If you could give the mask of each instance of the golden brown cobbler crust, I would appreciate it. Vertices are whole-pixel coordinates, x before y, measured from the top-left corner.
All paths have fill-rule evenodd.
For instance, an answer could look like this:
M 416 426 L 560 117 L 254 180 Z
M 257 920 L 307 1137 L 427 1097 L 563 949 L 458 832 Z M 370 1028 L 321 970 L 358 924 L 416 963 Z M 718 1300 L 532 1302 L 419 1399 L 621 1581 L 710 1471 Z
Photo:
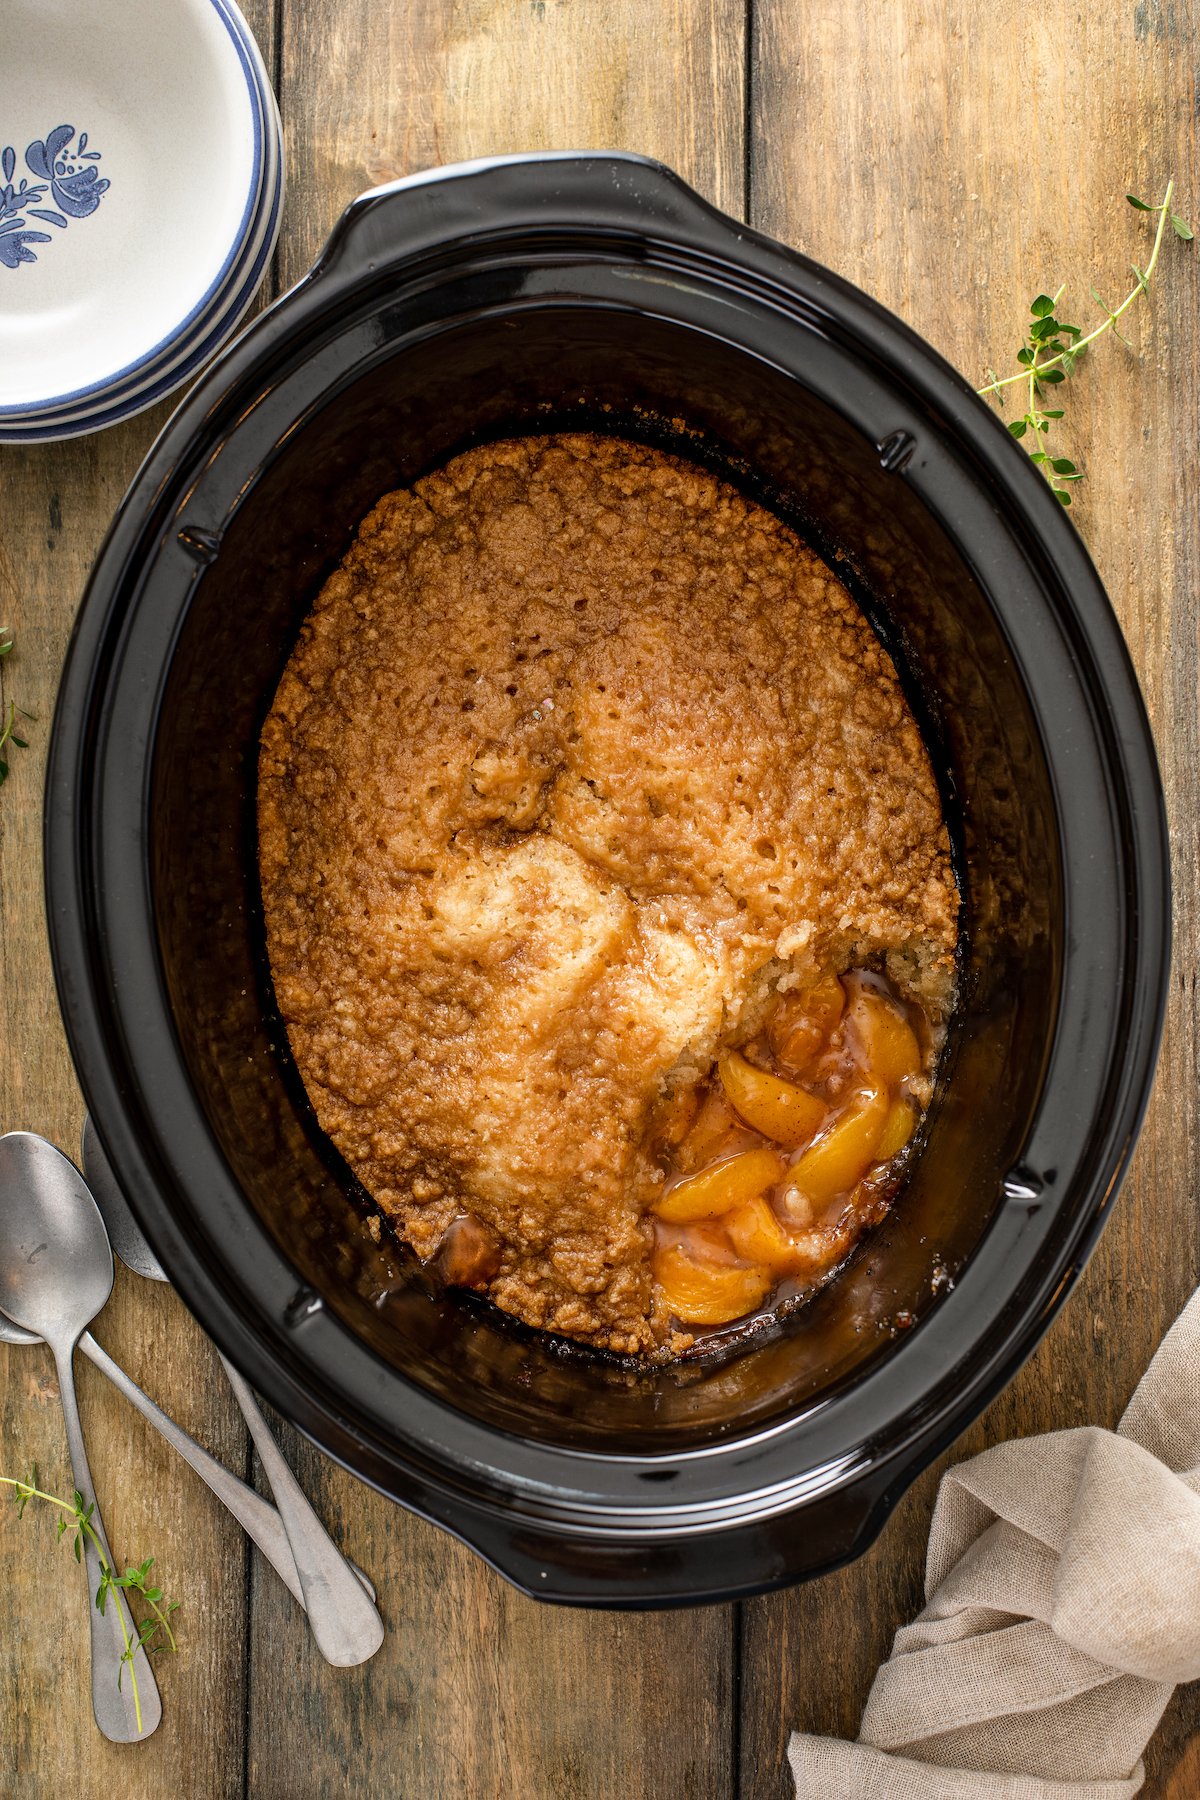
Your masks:
M 783 524 L 699 467 L 644 446 L 590 435 L 556 435 L 480 447 L 377 505 L 307 619 L 263 730 L 259 797 L 260 857 L 271 966 L 292 1049 L 321 1124 L 402 1234 L 428 1257 L 455 1216 L 470 1211 L 498 1234 L 503 1255 L 489 1295 L 528 1323 L 624 1352 L 678 1348 L 651 1278 L 646 1210 L 663 1178 L 644 1144 L 649 1114 L 666 1087 L 704 1071 L 720 1043 L 746 1037 L 776 980 L 891 951 L 893 976 L 938 1012 L 950 998 L 957 901 L 940 807 L 926 752 L 887 656 L 840 582 Z

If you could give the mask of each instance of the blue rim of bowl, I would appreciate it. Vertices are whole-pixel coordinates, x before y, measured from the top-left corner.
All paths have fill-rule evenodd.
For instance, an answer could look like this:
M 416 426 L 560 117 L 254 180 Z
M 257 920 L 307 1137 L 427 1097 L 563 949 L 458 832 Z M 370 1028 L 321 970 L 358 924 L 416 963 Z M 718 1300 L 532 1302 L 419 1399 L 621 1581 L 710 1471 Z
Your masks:
M 63 405 L 56 415 L 27 419 L 0 414 L 0 443 L 60 441 L 107 428 L 139 413 L 184 383 L 202 362 L 219 348 L 235 329 L 260 287 L 266 265 L 278 238 L 284 187 L 282 138 L 274 92 L 264 80 L 259 85 L 259 98 L 274 129 L 272 135 L 279 152 L 274 159 L 274 176 L 266 208 L 260 207 L 260 220 L 240 245 L 240 265 L 233 273 L 239 284 L 232 299 L 209 309 L 208 320 L 201 320 L 202 337 L 156 379 L 153 370 L 143 373 L 134 386 L 119 396 L 109 387 L 96 398 L 91 409 L 63 414 Z M 179 348 L 179 339 L 168 339 L 160 347 L 159 364 L 167 350 Z M 243 280 L 240 273 L 250 255 L 253 259 Z
M 87 400 L 89 396 L 105 395 L 117 384 L 133 378 L 156 361 L 190 329 L 229 280 L 231 271 L 235 269 L 261 198 L 264 173 L 264 129 L 268 122 L 262 106 L 265 66 L 260 79 L 261 56 L 240 13 L 226 0 L 207 0 L 224 25 L 235 48 L 249 95 L 254 139 L 252 173 L 242 217 L 221 268 L 203 294 L 181 321 L 159 342 L 128 365 L 74 391 L 4 408 L 0 416 L 6 423 Z

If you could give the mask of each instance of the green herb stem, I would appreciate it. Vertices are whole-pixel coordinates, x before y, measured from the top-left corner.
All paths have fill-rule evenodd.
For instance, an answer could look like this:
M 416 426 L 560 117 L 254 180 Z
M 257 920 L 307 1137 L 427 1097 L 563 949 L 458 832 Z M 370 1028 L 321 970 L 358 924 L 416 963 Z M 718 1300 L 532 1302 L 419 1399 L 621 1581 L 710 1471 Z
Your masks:
M 1163 200 L 1157 208 L 1144 208 L 1160 214 L 1151 256 L 1136 285 L 1115 310 L 1111 311 L 1099 326 L 1073 343 L 1070 352 L 1061 352 L 1040 365 L 1039 372 L 1044 373 L 1061 365 L 1066 354 L 1076 355 L 1114 326 L 1139 296 L 1147 291 L 1148 284 L 1156 268 L 1167 223 L 1170 217 L 1170 202 L 1173 191 L 1173 180 L 1167 182 Z M 982 397 L 1026 379 L 1026 370 L 1017 374 L 994 380 L 976 390 Z M 1060 287 L 1055 297 L 1056 301 L 1064 290 Z M 1032 380 L 1032 369 L 1028 372 Z
M 78 1490 L 70 1502 L 37 1486 L 36 1465 L 29 1481 L 0 1476 L 0 1485 L 14 1489 L 19 1516 L 30 1499 L 39 1500 L 60 1511 L 59 1536 L 63 1536 L 75 1525 L 74 1545 L 76 1560 L 81 1560 L 84 1534 L 95 1548 L 101 1569 L 101 1580 L 93 1601 L 104 1616 L 108 1597 L 123 1588 L 140 1591 L 153 1616 L 153 1621 L 142 1625 L 138 1630 L 136 1641 L 131 1640 L 124 1610 L 118 1598 L 115 1602 L 123 1641 L 121 1671 L 129 1664 L 138 1735 L 144 1728 L 134 1659 L 138 1648 L 151 1649 L 154 1638 L 161 1630 L 167 1649 L 177 1652 L 177 1643 L 167 1618 L 177 1603 L 168 1601 L 161 1605 L 162 1589 L 147 1585 L 153 1558 L 119 1576 L 113 1572 L 100 1537 L 91 1522 L 92 1506 L 86 1505 Z
M 1157 267 L 1168 222 L 1181 240 L 1190 242 L 1195 234 L 1187 222 L 1171 211 L 1173 181 L 1167 182 L 1162 202 L 1156 207 L 1130 194 L 1125 197 L 1137 211 L 1158 215 L 1151 255 L 1145 269 L 1131 265 L 1137 283 L 1117 308 L 1110 308 L 1094 287 L 1090 291 L 1106 317 L 1089 332 L 1057 316 L 1057 308 L 1064 290 L 1061 286 L 1053 296 L 1042 292 L 1032 301 L 1026 339 L 1017 351 L 1018 372 L 1002 378 L 989 368 L 989 381 L 976 391 L 982 396 L 994 395 L 1003 411 L 1006 390 L 1018 382 L 1027 385 L 1027 408 L 1023 416 L 1009 421 L 1007 429 L 1016 439 L 1024 439 L 1032 461 L 1039 467 L 1059 502 L 1065 507 L 1071 506 L 1073 487 L 1084 475 L 1069 458 L 1050 451 L 1045 444 L 1052 422 L 1063 419 L 1063 408 L 1050 408 L 1041 400 L 1045 386 L 1057 388 L 1073 374 L 1081 357 L 1108 330 L 1124 342 L 1117 323 L 1140 295 L 1148 294 L 1150 281 Z

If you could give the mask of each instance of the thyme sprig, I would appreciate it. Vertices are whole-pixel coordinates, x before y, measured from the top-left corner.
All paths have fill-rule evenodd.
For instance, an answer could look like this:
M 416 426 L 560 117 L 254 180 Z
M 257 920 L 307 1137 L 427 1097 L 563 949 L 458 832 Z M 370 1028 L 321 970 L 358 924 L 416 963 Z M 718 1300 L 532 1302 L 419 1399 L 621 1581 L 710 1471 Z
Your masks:
M 0 786 L 5 781 L 9 773 L 7 750 L 9 744 L 22 749 L 28 748 L 28 742 L 15 731 L 18 717 L 32 720 L 34 715 L 27 713 L 10 700 L 6 709 L 0 709 Z M 0 627 L 0 661 L 11 653 L 14 647 L 14 639 L 10 627 Z
M 119 1687 L 128 1662 L 138 1733 L 143 1729 L 141 1707 L 134 1658 L 139 1647 L 149 1653 L 165 1648 L 174 1654 L 178 1647 L 167 1616 L 178 1608 L 178 1602 L 166 1599 L 160 1587 L 151 1583 L 150 1574 L 155 1559 L 150 1558 L 118 1575 L 112 1568 L 92 1521 L 94 1503 L 87 1503 L 76 1489 L 70 1501 L 41 1489 L 36 1463 L 28 1481 L 0 1476 L 0 1485 L 12 1488 L 19 1518 L 31 1498 L 58 1509 L 57 1532 L 59 1540 L 71 1532 L 75 1562 L 82 1562 L 85 1534 L 96 1550 L 102 1575 L 93 1602 L 103 1617 L 109 1596 L 117 1589 L 139 1592 L 149 1611 L 149 1616 L 135 1626 L 136 1635 L 131 1638 L 124 1611 L 118 1604 L 117 1611 L 124 1644 L 118 1678 Z
M 1045 446 L 1050 424 L 1063 418 L 1063 409 L 1043 406 L 1046 388 L 1056 389 L 1070 377 L 1092 344 L 1110 330 L 1122 343 L 1126 342 L 1117 323 L 1141 296 L 1147 294 L 1158 262 L 1168 222 L 1177 238 L 1190 242 L 1195 235 L 1190 225 L 1171 209 L 1174 181 L 1168 181 L 1161 203 L 1153 205 L 1130 193 L 1125 198 L 1135 210 L 1158 218 L 1151 254 L 1144 269 L 1131 262 L 1135 285 L 1117 307 L 1110 307 L 1093 285 L 1089 292 L 1106 315 L 1090 332 L 1057 316 L 1057 308 L 1065 287 L 1060 286 L 1054 295 L 1039 293 L 1031 303 L 1029 332 L 1015 356 L 1021 367 L 1016 373 L 1001 378 L 989 369 L 989 381 L 977 390 L 981 396 L 994 395 L 1003 409 L 1008 386 L 1023 384 L 1028 395 L 1025 414 L 1008 422 L 1008 430 L 1016 439 L 1030 438 L 1030 459 L 1040 467 L 1061 505 L 1071 505 L 1071 485 L 1082 479 L 1084 474 L 1068 457 L 1055 455 Z

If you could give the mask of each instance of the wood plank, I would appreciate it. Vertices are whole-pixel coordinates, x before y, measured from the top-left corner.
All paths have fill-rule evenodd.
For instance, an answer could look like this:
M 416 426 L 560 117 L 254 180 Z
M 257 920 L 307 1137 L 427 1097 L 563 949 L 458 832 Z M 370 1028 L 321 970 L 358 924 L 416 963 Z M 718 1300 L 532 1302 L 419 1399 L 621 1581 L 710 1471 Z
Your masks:
M 100 1738 L 91 1715 L 84 1584 L 46 1513 L 31 1504 L 24 1519 L 0 1496 L 0 1562 L 6 1583 L 0 1644 L 0 1791 L 33 1800 L 52 1795 L 92 1796 L 119 1789 L 132 1800 L 172 1792 L 217 1796 L 241 1792 L 244 1764 L 246 1559 L 243 1535 L 198 1481 L 81 1357 L 77 1362 L 80 1401 L 96 1485 L 116 1557 L 130 1561 L 152 1553 L 164 1590 L 179 1601 L 180 1656 L 155 1664 L 164 1697 L 164 1721 L 153 1738 L 129 1752 Z M 45 928 L 41 868 L 42 780 L 54 697 L 71 625 L 89 567 L 122 494 L 171 407 L 169 401 L 103 434 L 57 445 L 0 448 L 0 621 L 15 627 L 17 647 L 0 674 L 0 692 L 37 715 L 0 794 L 0 982 L 6 1041 L 0 1061 L 0 1128 L 42 1131 L 76 1157 L 83 1112 L 56 1006 Z M 235 1469 L 248 1466 L 248 1439 L 206 1339 L 172 1292 L 119 1272 L 115 1292 L 96 1329 L 101 1343 L 185 1426 Z M 0 1348 L 0 1472 L 25 1476 L 35 1461 L 51 1490 L 70 1494 L 71 1483 L 53 1367 L 47 1351 Z M 244 5 L 270 67 L 273 55 L 272 0 Z
M 362 1670 L 331 1671 L 319 1663 L 293 1612 L 267 1591 L 255 1597 L 249 1787 L 256 1800 L 292 1800 L 297 1793 L 480 1796 L 482 1800 L 599 1800 L 646 1793 L 715 1796 L 729 1792 L 732 1762 L 732 1616 L 728 1607 L 680 1617 L 608 1615 L 542 1607 L 516 1593 L 459 1544 L 362 1488 L 287 1434 L 297 1465 L 323 1516 L 344 1525 L 350 1550 L 377 1581 L 390 1633 L 377 1657 Z M 342 206 L 365 187 L 439 162 L 526 148 L 595 146 L 636 148 L 661 156 L 718 202 L 737 209 L 742 195 L 743 0 L 602 0 L 598 3 L 392 0 L 364 9 L 354 0 L 326 0 L 284 13 L 282 98 L 288 136 L 291 201 L 282 269 L 289 283 L 307 268 Z
M 1196 144 L 1194 9 L 1156 1 L 1089 12 L 1085 30 L 1055 30 L 1032 0 L 863 7 L 842 0 L 754 0 L 750 215 L 755 224 L 801 247 L 891 305 L 977 382 L 989 363 L 1007 373 L 1033 294 L 1068 282 L 1069 318 L 1096 320 L 1088 285 L 1123 296 L 1130 261 L 1146 262 L 1150 236 L 1122 198 L 1130 190 L 1154 201 L 1173 172 L 1184 215 L 1200 213 Z M 1151 308 L 1140 303 L 1128 323 L 1132 352 L 1105 341 L 1071 385 L 1061 445 L 1087 473 L 1072 513 L 1109 587 L 1143 681 L 1162 760 L 1175 849 L 1176 969 L 1164 1053 L 1148 1124 L 1114 1219 L 1083 1281 L 1031 1364 L 938 1468 L 1001 1438 L 1092 1421 L 1113 1424 L 1158 1340 L 1198 1280 L 1195 959 L 1198 890 L 1197 617 L 1200 560 L 1194 528 L 1195 426 L 1200 395 L 1196 255 L 1168 240 Z M 745 1609 L 741 1792 L 750 1800 L 792 1792 L 782 1757 L 790 1728 L 854 1735 L 869 1682 L 897 1627 L 919 1607 L 923 1553 L 937 1473 L 920 1480 L 867 1558 L 827 1580 Z M 1193 1792 L 1200 1690 L 1181 1690 L 1149 1755 L 1146 1795 Z
M 493 1800 L 610 1800 L 641 1793 L 725 1796 L 732 1778 L 732 1654 L 729 1607 L 687 1615 L 586 1612 L 543 1605 L 520 1595 L 457 1541 L 363 1489 L 281 1428 L 290 1458 L 334 1533 L 376 1580 L 389 1636 L 372 1662 L 360 1670 L 329 1670 L 278 1583 L 255 1595 L 249 1793 L 256 1800 L 293 1800 L 297 1794 L 470 1796 Z
M 351 0 L 322 0 L 319 5 L 285 7 L 282 40 L 281 94 L 288 151 L 290 205 L 281 262 L 285 286 L 299 278 L 312 262 L 340 211 L 361 190 L 442 163 L 521 151 L 579 148 L 624 148 L 660 157 L 724 209 L 741 214 L 744 184 L 744 0 L 535 0 L 378 0 L 368 11 Z

